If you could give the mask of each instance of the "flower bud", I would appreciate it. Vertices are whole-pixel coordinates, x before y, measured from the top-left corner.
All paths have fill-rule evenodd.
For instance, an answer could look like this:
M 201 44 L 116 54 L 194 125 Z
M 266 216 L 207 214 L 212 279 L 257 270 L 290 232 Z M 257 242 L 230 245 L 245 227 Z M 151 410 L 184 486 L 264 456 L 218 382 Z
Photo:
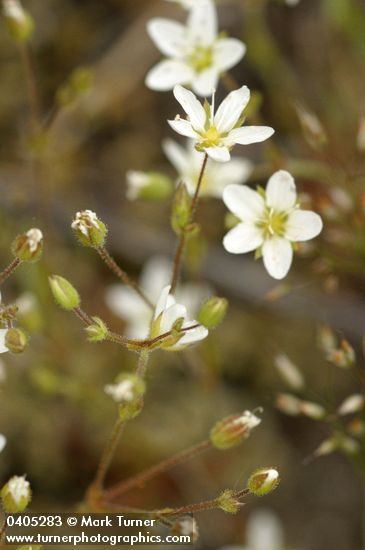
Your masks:
M 300 405 L 301 401 L 296 397 L 290 394 L 282 393 L 277 395 L 276 402 L 276 406 L 279 410 L 285 414 L 292 416 L 296 416 L 300 414 Z
M 146 389 L 144 381 L 134 374 L 123 374 L 117 377 L 115 384 L 110 384 L 105 386 L 104 390 L 106 394 L 111 396 L 119 405 L 119 413 L 121 418 L 125 420 L 131 419 L 138 415 L 142 407 L 142 398 Z
M 314 456 L 318 457 L 325 456 L 332 453 L 333 452 L 338 448 L 339 444 L 338 440 L 336 437 L 332 437 L 323 441 L 314 452 Z
M 322 148 L 327 142 L 327 137 L 323 127 L 320 121 L 316 115 L 312 112 L 300 105 L 297 105 L 296 108 L 297 113 L 304 137 L 307 142 L 312 148 L 317 150 Z
M 171 223 L 172 227 L 176 234 L 180 234 L 186 227 L 189 223 L 190 219 L 190 215 L 191 199 L 184 183 L 180 183 L 177 188 L 174 196 L 172 210 Z
M 365 397 L 361 394 L 354 394 L 347 397 L 340 406 L 337 411 L 339 415 L 344 415 L 351 414 L 355 413 L 359 411 L 363 408 L 365 403 Z
M 40 257 L 42 253 L 43 243 L 43 236 L 41 231 L 37 228 L 33 228 L 26 232 L 16 237 L 13 242 L 11 246 L 12 252 L 15 257 L 24 262 L 32 262 L 37 261 Z
M 54 297 L 59 306 L 67 310 L 72 310 L 78 307 L 80 303 L 80 299 L 79 295 L 77 291 L 71 284 L 71 283 L 61 276 L 54 275 L 51 277 L 49 277 L 49 283 Z
M 88 341 L 93 342 L 99 342 L 105 340 L 108 334 L 108 329 L 106 325 L 103 320 L 96 316 L 91 319 L 95 322 L 93 324 L 88 326 L 85 330 L 87 334 Z
M 173 187 L 173 182 L 169 177 L 161 173 L 157 172 L 128 171 L 126 175 L 127 185 L 127 191 L 126 195 L 129 200 L 141 199 L 148 200 L 161 200 L 167 198 L 171 195 Z
M 95 213 L 90 210 L 85 210 L 77 213 L 74 220 L 71 225 L 80 243 L 85 246 L 98 248 L 103 247 L 107 233 L 107 229 L 104 223 L 99 219 Z
M 319 404 L 307 401 L 300 401 L 299 408 L 300 413 L 314 420 L 319 420 L 323 419 L 326 413 L 325 408 L 320 405 Z
M 340 348 L 329 350 L 326 355 L 326 359 L 331 363 L 336 366 L 340 368 L 345 368 L 343 369 L 350 368 L 355 362 L 356 358 L 354 350 L 347 340 L 343 339 L 340 344 Z
M 292 389 L 297 391 L 303 389 L 305 384 L 303 376 L 298 367 L 291 361 L 287 355 L 283 354 L 280 354 L 275 357 L 275 365 L 280 375 L 285 383 Z
M 25 478 L 25 476 L 13 476 L 3 487 L 1 490 L 2 505 L 6 513 L 19 513 L 25 511 L 31 500 L 31 490 L 29 482 Z
M 272 468 L 263 468 L 255 471 L 250 477 L 248 481 L 248 488 L 250 492 L 256 496 L 265 496 L 276 488 L 280 480 L 278 471 Z
M 25 10 L 23 8 L 19 0 L 3 0 L 3 13 L 8 31 L 12 38 L 17 42 L 24 42 L 29 39 L 34 29 L 34 21 L 30 14 Z
M 236 514 L 242 506 L 242 504 L 235 495 L 233 490 L 228 489 L 223 491 L 217 500 L 217 506 L 225 512 L 227 513 Z
M 28 341 L 28 337 L 26 335 L 21 329 L 15 328 L 11 328 L 7 330 L 5 337 L 5 344 L 9 351 L 13 353 L 22 353 L 27 345 Z
M 228 306 L 228 301 L 224 298 L 214 296 L 205 302 L 201 308 L 198 314 L 198 322 L 204 326 L 209 329 L 213 329 L 217 327 L 223 320 L 226 314 Z
M 261 419 L 249 411 L 245 411 L 240 415 L 231 415 L 216 423 L 210 433 L 210 441 L 215 448 L 222 450 L 228 449 L 241 443 L 245 439 L 247 439 L 254 428 L 260 424 Z
M 172 535 L 183 536 L 190 536 L 190 543 L 196 543 L 199 537 L 199 531 L 198 526 L 196 521 L 193 517 L 187 516 L 189 517 L 182 517 L 175 521 L 171 527 L 171 531 Z

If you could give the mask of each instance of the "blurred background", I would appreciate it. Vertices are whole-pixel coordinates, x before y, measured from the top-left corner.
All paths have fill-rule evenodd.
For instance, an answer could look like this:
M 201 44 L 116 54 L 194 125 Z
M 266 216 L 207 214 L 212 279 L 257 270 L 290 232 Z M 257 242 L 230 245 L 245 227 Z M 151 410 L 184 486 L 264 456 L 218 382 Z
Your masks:
M 356 452 L 332 453 L 314 460 L 313 451 L 333 433 L 333 423 L 286 416 L 275 407 L 277 393 L 288 390 L 274 363 L 278 354 L 286 353 L 301 370 L 307 384 L 302 396 L 333 412 L 349 393 L 363 393 L 364 365 L 362 347 L 365 319 L 364 272 L 365 252 L 365 6 L 363 0 L 303 0 L 293 8 L 278 0 L 223 0 L 218 3 L 220 28 L 247 43 L 247 54 L 229 77 L 256 90 L 256 116 L 276 130 L 275 137 L 265 144 L 236 150 L 256 165 L 248 183 L 264 185 L 273 171 L 283 168 L 293 172 L 304 204 L 323 215 L 325 230 L 313 245 L 299 248 L 290 276 L 280 285 L 266 274 L 261 262 L 247 256 L 232 257 L 222 249 L 226 210 L 221 200 L 202 199 L 197 215 L 203 232 L 190 243 L 182 280 L 208 286 L 231 301 L 227 318 L 211 337 L 185 354 L 153 353 L 148 372 L 148 391 L 143 413 L 127 427 L 108 477 L 109 485 L 207 437 L 211 426 L 224 415 L 263 406 L 263 422 L 246 443 L 228 452 L 212 451 L 156 479 L 141 490 L 126 496 L 124 504 L 145 508 L 172 506 L 212 498 L 225 488 L 242 488 L 254 468 L 273 465 L 281 472 L 281 486 L 264 500 L 251 498 L 237 516 L 211 511 L 197 517 L 201 533 L 197 548 L 214 549 L 237 544 L 257 550 L 297 549 L 302 550 L 358 550 L 365 547 L 364 454 L 362 430 L 355 434 Z M 117 316 L 106 306 L 107 289 L 117 282 L 93 250 L 78 246 L 69 227 L 76 210 L 93 209 L 109 227 L 108 248 L 122 266 L 138 280 L 146 262 L 157 255 L 172 259 L 176 242 L 170 226 L 170 200 L 127 200 L 126 193 L 127 170 L 155 170 L 177 178 L 161 149 L 162 138 L 175 137 L 165 121 L 181 110 L 170 93 L 155 93 L 144 86 L 145 73 L 161 57 L 145 32 L 146 21 L 155 16 L 184 20 L 186 14 L 177 4 L 156 0 L 23 0 L 36 23 L 31 43 L 40 111 L 45 130 L 35 135 L 32 127 L 23 52 L 0 25 L 0 59 L 2 71 L 0 102 L 1 263 L 4 268 L 11 260 L 10 243 L 17 234 L 36 226 L 44 232 L 45 248 L 42 262 L 22 266 L 2 287 L 2 301 L 20 305 L 20 324 L 31 336 L 30 344 L 23 356 L 2 355 L 0 375 L 0 430 L 9 441 L 0 458 L 1 479 L 26 473 L 34 492 L 32 510 L 63 511 L 82 500 L 116 416 L 116 406 L 102 389 L 121 372 L 134 370 L 136 357 L 112 343 L 88 344 L 78 319 L 56 308 L 49 291 L 47 277 L 54 272 L 66 277 L 80 290 L 84 309 L 103 318 L 117 332 L 128 330 L 128 317 Z M 327 361 L 317 343 L 318 324 L 330 325 L 338 339 L 346 338 L 356 351 L 356 364 L 346 369 Z M 278 545 L 254 547 L 247 527 L 257 511 L 263 525 L 274 521 Z M 67 87 L 77 69 L 86 92 L 68 102 Z M 222 83 L 217 92 L 219 102 L 228 92 Z

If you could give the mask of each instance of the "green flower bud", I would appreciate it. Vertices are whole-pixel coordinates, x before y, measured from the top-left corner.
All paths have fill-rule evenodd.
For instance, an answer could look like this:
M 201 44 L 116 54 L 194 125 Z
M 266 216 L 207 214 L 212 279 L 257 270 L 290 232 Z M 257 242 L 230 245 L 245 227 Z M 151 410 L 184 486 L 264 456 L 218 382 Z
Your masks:
M 173 182 L 169 177 L 161 173 L 156 172 L 128 171 L 126 175 L 127 183 L 127 198 L 130 200 L 140 199 L 149 200 L 161 200 L 167 198 L 171 195 L 173 187 Z
M 237 498 L 233 490 L 228 489 L 223 491 L 217 500 L 217 506 L 221 509 L 227 513 L 236 514 L 242 506 L 242 504 Z
M 104 223 L 99 219 L 95 213 L 90 210 L 86 210 L 77 213 L 75 218 L 71 225 L 78 239 L 82 245 L 95 248 L 101 248 L 104 244 L 107 233 L 107 229 Z
M 105 393 L 111 396 L 119 405 L 119 411 L 120 417 L 124 420 L 132 419 L 140 413 L 142 406 L 142 398 L 146 390 L 145 382 L 139 377 L 134 374 L 122 374 L 117 377 L 115 384 L 106 385 L 104 389 Z
M 80 303 L 80 298 L 77 290 L 73 287 L 71 283 L 61 276 L 54 275 L 51 277 L 49 277 L 49 283 L 54 297 L 59 306 L 67 310 L 72 310 L 78 307 Z
M 11 246 L 12 252 L 14 256 L 24 262 L 32 262 L 37 261 L 40 257 L 42 253 L 43 243 L 43 236 L 41 231 L 37 228 L 33 228 L 26 232 L 16 237 L 13 242 Z
M 223 320 L 226 314 L 228 306 L 228 301 L 224 298 L 216 297 L 212 297 L 204 303 L 200 310 L 198 314 L 198 322 L 204 326 L 209 329 L 213 329 L 217 327 Z
M 175 194 L 173 201 L 171 223 L 173 229 L 175 233 L 179 234 L 184 231 L 190 220 L 190 215 L 191 199 L 184 183 L 180 183 L 177 188 Z
M 13 353 L 22 353 L 24 350 L 28 342 L 28 338 L 24 332 L 20 329 L 16 328 L 11 328 L 6 332 L 5 339 L 5 344 L 9 351 Z
M 31 490 L 29 482 L 25 478 L 25 476 L 13 476 L 3 487 L 1 490 L 1 498 L 3 507 L 6 513 L 19 513 L 25 511 L 31 500 Z
M 7 29 L 12 38 L 17 42 L 26 42 L 30 37 L 34 29 L 34 21 L 30 14 L 25 10 L 23 8 L 18 0 L 3 0 L 3 12 Z
M 103 320 L 98 317 L 93 317 L 94 324 L 90 325 L 85 330 L 87 334 L 87 337 L 90 342 L 99 342 L 105 340 L 108 334 L 108 329 L 106 325 Z
M 279 474 L 276 469 L 270 468 L 263 468 L 255 471 L 250 477 L 248 481 L 248 488 L 250 492 L 256 496 L 264 496 L 274 490 L 278 485 L 280 481 Z
M 261 420 L 255 415 L 249 411 L 246 411 L 239 415 L 231 415 L 216 423 L 210 433 L 210 441 L 214 447 L 221 450 L 225 450 L 240 444 L 243 440 L 248 438 L 252 430 L 253 429 L 260 424 Z

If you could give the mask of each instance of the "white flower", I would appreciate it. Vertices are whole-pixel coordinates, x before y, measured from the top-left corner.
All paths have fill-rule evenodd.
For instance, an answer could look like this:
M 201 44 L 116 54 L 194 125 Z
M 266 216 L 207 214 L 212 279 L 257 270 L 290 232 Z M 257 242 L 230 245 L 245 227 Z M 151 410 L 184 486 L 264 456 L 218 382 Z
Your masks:
M 241 127 L 241 116 L 250 99 L 250 91 L 247 86 L 243 86 L 239 89 L 232 92 L 226 97 L 219 107 L 216 113 L 214 113 L 214 103 L 206 109 L 197 99 L 195 95 L 180 85 L 175 85 L 174 94 L 188 116 L 188 120 L 181 119 L 179 116 L 173 120 L 168 121 L 170 125 L 177 133 L 193 139 L 196 143 L 196 148 L 206 153 L 214 160 L 221 162 L 226 162 L 230 160 L 230 150 L 236 143 L 244 145 L 265 141 L 275 132 L 272 128 L 263 126 L 251 126 Z
M 239 425 L 244 427 L 247 428 L 248 434 L 256 427 L 261 423 L 261 418 L 260 418 L 250 411 L 246 409 L 239 417 L 234 419 L 231 423 L 236 426 Z
M 170 292 L 171 287 L 168 285 L 162 290 L 157 303 L 152 322 L 150 337 L 154 338 L 172 330 L 176 321 L 182 318 L 182 329 L 187 329 L 190 327 L 195 327 L 190 330 L 186 330 L 177 342 L 172 344 L 168 343 L 162 347 L 170 351 L 178 351 L 193 343 L 200 341 L 208 336 L 208 330 L 194 320 L 188 320 L 186 306 L 177 303 L 174 297 Z
M 6 441 L 7 443 L 6 437 L 2 434 L 0 434 L 0 452 L 2 452 L 6 445 Z
M 75 219 L 73 221 L 71 225 L 72 229 L 80 231 L 85 237 L 89 237 L 90 228 L 93 227 L 98 230 L 99 226 L 99 221 L 96 213 L 90 210 L 85 210 L 76 213 Z
M 104 390 L 106 394 L 111 396 L 116 402 L 131 402 L 134 398 L 134 389 L 132 380 L 125 379 L 115 384 L 109 384 L 105 386 Z
M 28 238 L 28 247 L 30 252 L 32 253 L 36 251 L 41 243 L 43 239 L 43 235 L 41 231 L 37 228 L 33 228 L 29 230 L 28 230 L 26 234 Z
M 170 90 L 177 84 L 183 84 L 191 86 L 198 95 L 209 96 L 217 86 L 220 75 L 237 64 L 245 54 L 246 46 L 238 39 L 221 37 L 218 33 L 217 15 L 215 5 L 209 0 L 195 2 L 189 14 L 186 26 L 176 21 L 162 18 L 155 18 L 149 21 L 147 28 L 149 34 L 156 46 L 166 57 L 148 72 L 146 79 L 146 85 L 153 90 L 164 91 Z
M 8 492 L 16 504 L 20 503 L 24 499 L 29 497 L 30 493 L 30 484 L 25 478 L 25 476 L 14 476 L 8 481 L 7 486 Z
M 265 267 L 270 275 L 277 280 L 286 277 L 292 262 L 293 252 L 292 244 L 298 241 L 306 241 L 315 237 L 321 232 L 323 224 L 319 215 L 311 211 L 303 211 L 298 208 L 296 190 L 294 179 L 288 172 L 281 170 L 272 175 L 268 182 L 265 195 L 255 191 L 246 186 L 231 185 L 227 186 L 223 193 L 223 199 L 227 207 L 240 219 L 240 223 L 235 227 L 224 237 L 223 244 L 227 251 L 235 254 L 246 253 L 258 249 L 262 254 Z
M 118 316 L 126 320 L 128 324 L 125 333 L 129 338 L 139 338 L 143 339 L 148 337 L 152 316 L 152 312 L 148 305 L 131 289 L 120 284 L 116 284 L 108 288 L 106 295 L 106 302 L 110 309 Z M 145 265 L 142 271 L 139 281 L 139 286 L 152 303 L 156 303 L 162 288 L 166 286 L 170 280 L 173 267 L 172 263 L 168 258 L 157 256 L 150 259 Z M 195 315 L 203 302 L 207 299 L 212 292 L 210 288 L 206 285 L 194 283 L 190 283 L 178 286 L 176 294 L 178 302 L 184 304 L 191 315 Z
M 238 158 L 232 158 L 230 163 L 220 163 L 212 162 L 208 163 L 205 170 L 200 192 L 200 196 L 222 198 L 223 189 L 230 184 L 241 184 L 245 182 L 250 175 L 253 169 L 253 165 L 249 160 Z M 166 155 L 178 173 L 178 181 L 183 181 L 186 185 L 189 193 L 193 195 L 195 191 L 204 156 L 204 154 L 196 150 L 194 144 L 194 140 L 189 140 L 186 149 L 170 139 L 163 140 L 163 149 Z

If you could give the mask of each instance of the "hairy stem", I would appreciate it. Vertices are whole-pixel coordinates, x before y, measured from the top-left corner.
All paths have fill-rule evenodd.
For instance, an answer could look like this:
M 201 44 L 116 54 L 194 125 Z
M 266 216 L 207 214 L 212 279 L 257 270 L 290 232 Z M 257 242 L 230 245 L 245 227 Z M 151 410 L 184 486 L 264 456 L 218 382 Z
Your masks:
M 105 491 L 104 495 L 106 499 L 112 500 L 136 487 L 140 487 L 153 478 L 178 465 L 179 464 L 191 459 L 211 447 L 211 441 L 207 440 L 190 448 L 178 453 L 171 457 L 153 466 Z
M 22 262 L 19 258 L 15 258 L 0 274 L 0 285 L 13 273 Z
M 174 259 L 173 266 L 173 271 L 171 285 L 171 293 L 175 292 L 179 276 L 183 255 L 186 242 L 186 237 L 183 231 L 180 236 Z M 190 224 L 193 222 L 198 202 L 200 190 L 204 175 L 208 159 L 208 155 L 205 153 L 201 169 L 199 175 L 194 195 L 190 206 L 189 223 Z

